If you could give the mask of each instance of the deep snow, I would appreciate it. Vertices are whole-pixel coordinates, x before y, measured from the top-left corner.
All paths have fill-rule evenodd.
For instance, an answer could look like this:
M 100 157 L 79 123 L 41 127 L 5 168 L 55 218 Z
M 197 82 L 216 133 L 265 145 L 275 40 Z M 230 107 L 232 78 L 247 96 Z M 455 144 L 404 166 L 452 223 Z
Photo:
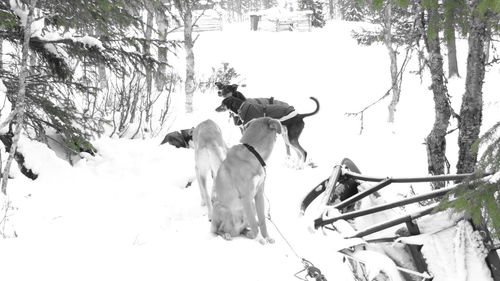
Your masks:
M 41 144 L 23 140 L 20 147 L 30 167 L 41 174 L 36 181 L 30 181 L 14 170 L 15 178 L 9 181 L 9 196 L 16 208 L 8 219 L 19 238 L 0 240 L 0 280 L 290 280 L 296 280 L 294 274 L 303 268 L 299 259 L 270 221 L 267 226 L 276 243 L 268 246 L 243 238 L 226 241 L 209 233 L 209 225 L 196 183 L 187 189 L 183 187 L 194 174 L 193 150 L 159 146 L 162 136 L 153 139 L 133 140 L 101 138 L 95 141 L 99 154 L 72 167 Z M 367 47 L 359 46 L 349 33 L 362 24 L 332 21 L 324 28 L 305 33 L 287 32 L 251 32 L 248 24 L 226 25 L 224 31 L 202 33 L 195 44 L 196 70 L 200 78 L 209 76 L 212 68 L 228 61 L 241 75 L 240 81 L 248 85 L 240 90 L 248 97 L 273 97 L 289 102 L 300 112 L 312 112 L 314 105 L 307 97 L 314 96 L 320 100 L 321 110 L 317 115 L 307 118 L 301 142 L 319 168 L 298 170 L 288 167 L 282 141 L 279 137 L 269 164 L 266 191 L 273 221 L 298 255 L 311 261 L 331 280 L 352 280 L 348 266 L 336 251 L 346 243 L 335 234 L 309 231 L 310 217 L 298 217 L 300 201 L 307 192 L 330 174 L 332 167 L 345 157 L 351 158 L 365 174 L 379 176 L 426 176 L 426 154 L 423 142 L 432 125 L 434 116 L 428 74 L 421 78 L 406 72 L 395 124 L 391 127 L 386 123 L 388 98 L 370 109 L 364 114 L 364 130 L 360 136 L 360 119 L 346 116 L 345 112 L 355 112 L 382 96 L 390 86 L 389 62 L 386 50 L 382 45 Z M 239 131 L 231 125 L 227 116 L 214 111 L 220 100 L 213 91 L 195 95 L 195 114 L 188 116 L 183 115 L 183 98 L 180 92 L 173 97 L 175 108 L 166 131 L 191 127 L 209 117 L 219 123 L 229 144 L 238 143 Z M 497 121 L 500 105 L 498 67 L 488 72 L 484 86 L 484 130 Z M 455 111 L 459 109 L 465 79 L 450 79 L 449 89 Z M 388 201 L 408 194 L 409 185 L 396 185 L 381 192 Z M 456 132 L 448 136 L 448 153 L 453 172 L 456 161 Z M 457 41 L 461 74 L 465 77 L 466 39 Z M 174 65 L 184 74 L 181 51 Z M 414 185 L 417 194 L 429 190 L 428 185 Z M 413 71 L 417 68 L 414 60 L 406 70 Z

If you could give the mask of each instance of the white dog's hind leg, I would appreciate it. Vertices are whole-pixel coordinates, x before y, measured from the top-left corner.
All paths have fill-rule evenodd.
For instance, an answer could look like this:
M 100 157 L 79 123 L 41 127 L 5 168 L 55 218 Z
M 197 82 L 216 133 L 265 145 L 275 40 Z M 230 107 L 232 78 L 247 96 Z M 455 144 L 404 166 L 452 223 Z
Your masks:
M 198 184 L 200 190 L 201 200 L 201 205 L 203 206 L 207 206 L 208 215 L 208 219 L 211 220 L 212 216 L 212 206 L 210 197 L 207 190 L 207 174 L 206 170 L 198 167 L 196 167 L 196 172 Z

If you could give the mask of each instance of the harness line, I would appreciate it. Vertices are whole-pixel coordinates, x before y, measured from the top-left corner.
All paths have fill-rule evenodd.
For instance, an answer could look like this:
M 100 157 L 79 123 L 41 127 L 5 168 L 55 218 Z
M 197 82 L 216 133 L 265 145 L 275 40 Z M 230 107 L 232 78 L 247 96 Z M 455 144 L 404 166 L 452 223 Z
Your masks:
M 300 256 L 291 244 L 286 238 L 280 230 L 276 224 L 271 218 L 270 211 L 270 202 L 266 195 L 264 194 L 265 197 L 268 203 L 268 211 L 267 218 L 273 225 L 281 237 L 283 239 L 294 254 L 301 262 L 304 266 L 304 269 L 296 273 L 294 277 L 304 280 L 308 281 L 299 277 L 296 275 L 302 272 L 307 270 L 307 275 L 308 275 L 313 278 L 316 278 L 317 281 L 327 281 L 326 277 L 321 273 L 320 269 L 314 266 L 311 262 L 304 258 Z

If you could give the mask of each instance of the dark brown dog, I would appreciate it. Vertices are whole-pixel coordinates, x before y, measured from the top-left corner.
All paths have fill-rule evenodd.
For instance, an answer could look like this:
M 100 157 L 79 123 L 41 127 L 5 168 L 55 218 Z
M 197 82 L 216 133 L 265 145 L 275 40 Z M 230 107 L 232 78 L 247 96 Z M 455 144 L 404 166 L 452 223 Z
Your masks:
M 220 82 L 216 82 L 215 85 L 217 86 L 218 90 L 218 96 L 225 98 L 232 96 L 244 100 L 246 100 L 246 98 L 242 93 L 237 90 L 239 85 L 235 84 L 224 84 Z M 233 121 L 236 126 L 238 126 L 242 125 L 242 123 L 239 117 L 232 112 L 230 110 L 230 118 L 234 120 Z
M 315 114 L 319 111 L 320 107 L 318 100 L 314 97 L 310 97 L 316 104 L 316 108 L 313 112 L 305 114 L 298 114 L 294 108 L 283 102 L 272 99 L 249 99 L 243 100 L 233 96 L 228 96 L 222 101 L 221 105 L 215 110 L 219 112 L 229 110 L 235 114 L 238 115 L 244 125 L 254 118 L 268 116 L 279 120 L 286 129 L 285 142 L 295 148 L 302 163 L 306 161 L 307 153 L 301 146 L 299 142 L 299 138 L 304 128 L 305 124 L 303 119 L 307 117 Z M 271 102 L 266 105 L 263 101 L 268 100 Z M 287 153 L 290 157 L 290 152 L 287 146 Z
M 174 131 L 167 134 L 163 140 L 160 145 L 167 143 L 176 147 L 177 148 L 188 148 L 193 146 L 189 143 L 192 142 L 193 136 L 193 132 L 194 128 L 190 128 L 192 129 L 187 129 L 178 131 Z
M 246 98 L 242 93 L 237 90 L 238 89 L 238 85 L 236 84 L 224 84 L 220 82 L 216 82 L 215 85 L 217 86 L 218 90 L 218 95 L 221 97 L 225 98 L 229 96 L 232 96 L 245 100 Z

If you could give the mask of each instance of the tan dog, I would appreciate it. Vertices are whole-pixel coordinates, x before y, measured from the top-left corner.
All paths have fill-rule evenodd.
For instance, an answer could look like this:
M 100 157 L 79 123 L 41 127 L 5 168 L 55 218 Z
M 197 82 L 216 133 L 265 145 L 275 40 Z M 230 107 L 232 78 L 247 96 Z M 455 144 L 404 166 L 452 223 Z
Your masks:
M 264 186 L 266 177 L 265 164 L 273 149 L 276 139 L 277 133 L 281 133 L 282 127 L 278 120 L 267 117 L 255 119 L 248 123 L 241 139 L 241 143 L 230 148 L 225 159 L 220 167 L 214 182 L 214 190 L 212 194 L 213 209 L 212 226 L 211 231 L 222 236 L 227 240 L 243 234 L 252 239 L 256 238 L 259 232 L 259 225 L 261 234 L 264 239 L 260 242 L 275 242 L 268 235 L 265 218 Z
M 210 221 L 212 217 L 212 205 L 207 186 L 209 176 L 213 179 L 216 175 L 219 168 L 227 153 L 227 146 L 223 139 L 221 131 L 218 125 L 212 120 L 209 119 L 196 126 L 193 132 L 193 139 L 195 154 L 195 168 L 196 176 L 200 190 L 202 201 L 202 205 L 206 205 L 208 210 L 208 217 Z

